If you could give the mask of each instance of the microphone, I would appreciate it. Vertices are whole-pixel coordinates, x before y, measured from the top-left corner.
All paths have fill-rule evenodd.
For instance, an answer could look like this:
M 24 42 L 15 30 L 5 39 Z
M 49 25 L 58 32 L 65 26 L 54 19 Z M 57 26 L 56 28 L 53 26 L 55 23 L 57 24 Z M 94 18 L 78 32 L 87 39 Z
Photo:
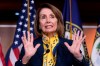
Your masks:
M 50 49 L 47 49 L 45 53 L 42 55 L 44 55 L 50 52 Z
M 47 48 L 46 53 L 49 53 L 50 51 L 50 49 L 48 49 Z
M 44 55 L 50 52 L 50 49 L 48 49 L 49 45 L 47 44 L 44 45 L 48 48 L 45 50 L 45 51 Z

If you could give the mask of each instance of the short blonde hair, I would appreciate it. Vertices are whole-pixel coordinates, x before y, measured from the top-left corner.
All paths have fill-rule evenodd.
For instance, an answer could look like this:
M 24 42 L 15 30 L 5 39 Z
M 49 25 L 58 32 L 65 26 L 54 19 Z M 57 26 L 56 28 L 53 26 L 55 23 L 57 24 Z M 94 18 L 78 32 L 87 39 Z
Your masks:
M 36 36 L 42 36 L 41 32 L 42 32 L 39 28 L 39 23 L 40 25 L 39 21 L 39 17 L 40 11 L 44 8 L 48 8 L 53 12 L 56 17 L 58 21 L 57 24 L 57 28 L 56 32 L 58 33 L 58 36 L 62 36 L 64 32 L 64 24 L 62 14 L 60 10 L 54 6 L 48 3 L 45 3 L 41 5 L 38 9 L 36 13 L 36 16 L 34 25 L 34 29 Z

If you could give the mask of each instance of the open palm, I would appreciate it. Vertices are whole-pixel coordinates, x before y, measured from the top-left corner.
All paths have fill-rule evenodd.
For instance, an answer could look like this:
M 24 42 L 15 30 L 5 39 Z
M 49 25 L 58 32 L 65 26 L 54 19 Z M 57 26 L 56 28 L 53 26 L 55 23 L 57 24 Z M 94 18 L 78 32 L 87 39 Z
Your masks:
M 30 34 L 28 31 L 27 34 L 27 39 L 25 33 L 24 34 L 22 38 L 22 41 L 24 45 L 25 53 L 26 56 L 31 57 L 35 54 L 37 50 L 40 45 L 41 44 L 37 44 L 34 48 L 33 41 L 34 41 L 33 34 Z
M 73 40 L 73 44 L 70 47 L 69 44 L 66 42 L 64 43 L 70 52 L 72 53 L 75 57 L 78 58 L 82 56 L 82 54 L 80 53 L 80 47 L 81 47 L 81 45 L 84 40 L 86 36 L 83 36 L 83 32 L 81 32 L 81 33 L 78 31 L 77 34 L 76 33 L 73 35 L 72 40 Z M 79 33 L 80 33 L 80 34 Z

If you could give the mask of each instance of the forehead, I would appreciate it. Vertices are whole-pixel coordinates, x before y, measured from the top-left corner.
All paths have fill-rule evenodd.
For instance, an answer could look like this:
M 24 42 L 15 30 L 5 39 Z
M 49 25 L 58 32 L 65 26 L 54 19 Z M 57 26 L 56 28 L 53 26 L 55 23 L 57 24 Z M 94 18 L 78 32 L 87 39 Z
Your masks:
M 40 14 L 54 14 L 52 10 L 48 8 L 43 8 L 40 10 Z

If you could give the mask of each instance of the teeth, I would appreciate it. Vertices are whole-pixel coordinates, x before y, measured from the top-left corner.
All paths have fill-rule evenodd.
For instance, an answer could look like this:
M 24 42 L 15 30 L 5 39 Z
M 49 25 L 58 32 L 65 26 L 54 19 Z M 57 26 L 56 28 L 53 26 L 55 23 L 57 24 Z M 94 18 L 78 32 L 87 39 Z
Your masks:
M 53 26 L 46 26 L 46 28 L 51 28 Z

